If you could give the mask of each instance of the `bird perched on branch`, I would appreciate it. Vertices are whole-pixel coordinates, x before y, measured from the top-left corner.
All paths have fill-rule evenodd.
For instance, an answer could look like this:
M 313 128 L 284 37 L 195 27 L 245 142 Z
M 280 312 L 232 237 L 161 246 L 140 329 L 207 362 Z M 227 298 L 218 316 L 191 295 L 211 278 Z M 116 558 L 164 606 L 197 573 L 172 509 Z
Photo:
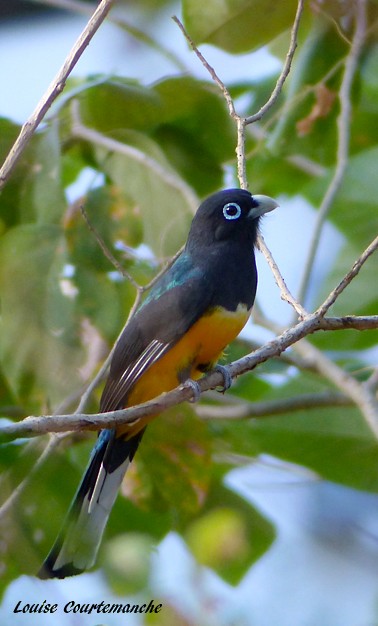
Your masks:
M 201 204 L 192 222 L 184 251 L 159 279 L 129 321 L 117 342 L 100 405 L 100 412 L 108 412 L 145 402 L 187 380 L 196 380 L 213 367 L 227 345 L 236 337 L 247 322 L 256 295 L 257 277 L 254 250 L 261 216 L 279 205 L 268 196 L 252 195 L 247 190 L 229 189 L 214 193 Z M 72 503 L 63 527 L 38 575 L 42 578 L 62 578 L 80 573 L 93 566 L 108 518 L 127 468 L 135 454 L 147 423 L 151 420 L 151 415 L 136 422 L 101 431 L 91 455 L 88 467 Z M 225 388 L 230 384 L 225 375 Z

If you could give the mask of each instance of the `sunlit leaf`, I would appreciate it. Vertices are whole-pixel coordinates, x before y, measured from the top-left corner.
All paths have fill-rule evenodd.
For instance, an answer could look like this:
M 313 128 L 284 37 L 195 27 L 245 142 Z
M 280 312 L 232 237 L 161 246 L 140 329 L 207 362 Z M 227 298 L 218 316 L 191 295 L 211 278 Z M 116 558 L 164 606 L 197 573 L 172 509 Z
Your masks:
M 295 12 L 296 3 L 291 1 L 283 3 L 277 2 L 265 2 L 261 0 L 229 0 L 225 2 L 218 0 L 212 0 L 208 2 L 201 2 L 197 0 L 184 0 L 183 7 L 186 28 L 196 43 L 212 43 L 230 52 L 237 53 L 255 49 L 265 44 L 291 26 Z M 263 23 L 265 28 L 260 28 Z
M 27 157 L 31 164 L 27 170 L 23 181 L 20 201 L 21 219 L 26 223 L 34 221 L 46 224 L 51 223 L 59 223 L 66 204 L 61 182 L 60 142 L 57 123 L 55 122 L 49 125 L 44 132 L 35 136 L 28 148 Z
M 121 188 L 135 208 L 141 215 L 143 222 L 143 240 L 155 253 L 160 258 L 169 256 L 176 252 L 185 241 L 193 211 L 193 195 L 177 174 L 172 170 L 167 161 L 163 166 L 160 162 L 164 157 L 162 153 L 158 161 L 155 157 L 145 158 L 144 154 L 150 156 L 150 150 L 146 152 L 138 147 L 138 153 L 122 154 L 114 154 L 106 158 L 105 168 L 112 180 Z

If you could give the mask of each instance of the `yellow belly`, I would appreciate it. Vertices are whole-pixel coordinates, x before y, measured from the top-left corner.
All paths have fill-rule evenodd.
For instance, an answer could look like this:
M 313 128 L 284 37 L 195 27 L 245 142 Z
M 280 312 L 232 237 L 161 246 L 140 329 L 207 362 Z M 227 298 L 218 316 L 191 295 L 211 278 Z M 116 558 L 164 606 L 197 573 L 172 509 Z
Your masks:
M 248 319 L 250 311 L 244 305 L 240 305 L 234 313 L 221 308 L 214 309 L 195 323 L 184 336 L 139 379 L 129 395 L 128 406 L 136 405 L 149 400 L 166 391 L 170 391 L 182 381 L 182 373 L 186 372 L 184 378 L 189 378 L 197 379 L 204 373 L 200 366 L 205 364 L 214 365 L 227 345 L 236 338 Z M 142 420 L 136 424 L 137 428 L 131 427 L 133 435 L 151 419 L 147 417 L 146 421 Z

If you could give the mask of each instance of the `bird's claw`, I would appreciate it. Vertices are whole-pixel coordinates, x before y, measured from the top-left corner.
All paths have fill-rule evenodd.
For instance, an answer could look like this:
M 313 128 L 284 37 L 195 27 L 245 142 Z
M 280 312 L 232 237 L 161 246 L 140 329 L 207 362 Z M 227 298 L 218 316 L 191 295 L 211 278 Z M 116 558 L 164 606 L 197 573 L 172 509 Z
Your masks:
M 196 381 L 192 379 L 187 379 L 184 385 L 188 387 L 192 390 L 193 394 L 193 395 L 188 402 L 195 403 L 200 399 L 201 392 L 200 384 Z
M 232 377 L 230 373 L 228 368 L 221 365 L 216 365 L 214 369 L 216 371 L 222 374 L 223 378 L 223 387 L 217 390 L 221 393 L 223 393 L 226 391 L 231 387 L 232 383 Z

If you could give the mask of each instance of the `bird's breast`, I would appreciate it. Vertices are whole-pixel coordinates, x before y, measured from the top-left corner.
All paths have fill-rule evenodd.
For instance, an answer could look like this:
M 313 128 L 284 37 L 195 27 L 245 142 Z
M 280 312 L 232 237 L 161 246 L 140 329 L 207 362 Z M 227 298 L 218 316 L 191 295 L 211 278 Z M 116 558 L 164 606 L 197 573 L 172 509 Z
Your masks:
M 164 392 L 169 391 L 178 385 L 183 380 L 189 378 L 198 379 L 207 368 L 211 367 L 218 359 L 227 345 L 235 339 L 248 320 L 250 312 L 245 305 L 241 304 L 233 312 L 221 307 L 213 307 L 197 321 L 191 327 L 178 342 L 141 376 L 128 397 L 128 405 L 132 405 L 147 401 Z

